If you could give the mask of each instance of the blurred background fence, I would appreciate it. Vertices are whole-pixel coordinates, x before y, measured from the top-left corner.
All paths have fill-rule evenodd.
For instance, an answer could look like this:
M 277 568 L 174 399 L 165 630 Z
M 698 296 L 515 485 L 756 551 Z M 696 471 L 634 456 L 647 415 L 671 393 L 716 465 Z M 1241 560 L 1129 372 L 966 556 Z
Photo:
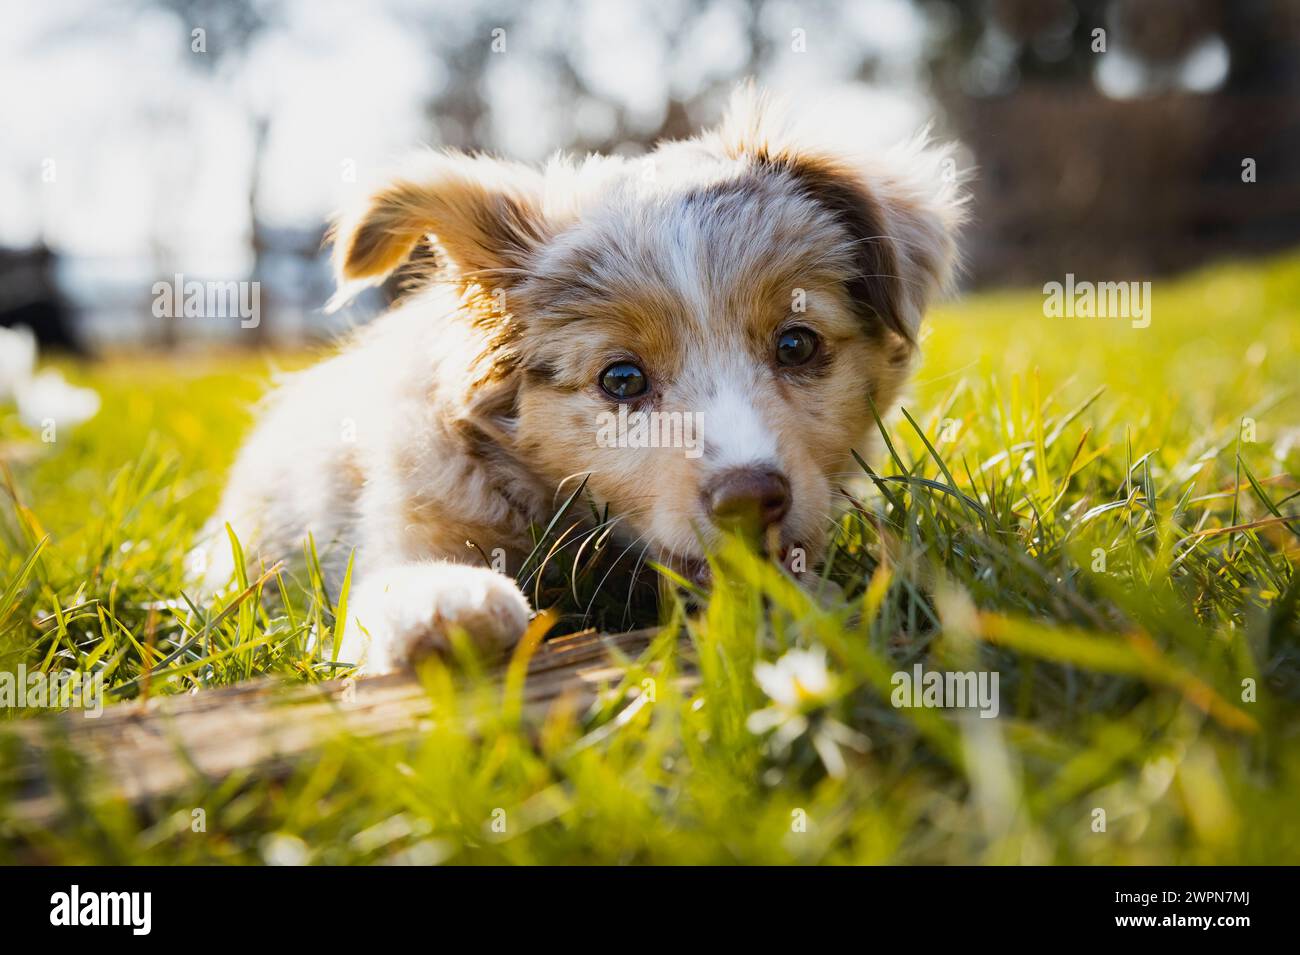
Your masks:
M 931 122 L 938 134 L 964 143 L 959 163 L 974 167 L 974 221 L 966 241 L 968 285 L 1040 284 L 1071 272 L 1112 281 L 1168 273 L 1216 259 L 1262 253 L 1300 242 L 1300 0 L 671 0 L 418 3 L 398 0 L 363 5 L 332 0 L 64 0 L 7 10 L 0 48 L 0 324 L 27 324 L 49 343 L 72 349 L 292 344 L 373 314 L 393 290 L 380 290 L 345 317 L 320 313 L 332 286 L 322 242 L 326 217 L 393 159 L 418 144 L 480 149 L 537 162 L 558 149 L 638 153 L 660 138 L 684 136 L 715 120 L 733 84 L 749 76 L 786 95 L 797 110 L 856 125 L 884 145 Z M 261 316 L 253 327 L 230 319 L 157 317 L 155 284 L 182 281 L 259 283 Z

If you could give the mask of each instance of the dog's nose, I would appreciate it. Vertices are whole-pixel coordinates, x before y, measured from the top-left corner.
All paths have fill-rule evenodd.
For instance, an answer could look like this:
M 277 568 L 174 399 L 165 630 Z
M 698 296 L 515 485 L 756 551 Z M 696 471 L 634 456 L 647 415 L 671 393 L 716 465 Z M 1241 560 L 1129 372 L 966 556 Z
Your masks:
M 779 472 L 768 469 L 734 469 L 722 473 L 706 486 L 704 496 L 706 505 L 717 524 L 753 532 L 760 531 L 778 522 L 787 514 L 790 504 L 790 490 L 788 480 Z

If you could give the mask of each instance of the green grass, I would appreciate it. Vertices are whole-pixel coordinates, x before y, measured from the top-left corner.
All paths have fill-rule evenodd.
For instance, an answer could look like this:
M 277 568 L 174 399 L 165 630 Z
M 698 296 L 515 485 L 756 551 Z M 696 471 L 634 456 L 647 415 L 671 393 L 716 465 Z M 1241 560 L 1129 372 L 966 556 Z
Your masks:
M 6 818 L 0 773 L 0 862 L 309 862 L 1300 863 L 1300 576 L 1300 398 L 1300 255 L 1155 282 L 1153 324 L 1043 317 L 1037 291 L 976 296 L 933 315 L 913 393 L 883 425 L 890 446 L 846 486 L 853 499 L 825 573 L 845 594 L 825 606 L 738 546 L 718 556 L 723 585 L 702 608 L 668 593 L 661 618 L 685 629 L 701 682 L 686 694 L 672 688 L 681 657 L 667 636 L 590 712 L 555 711 L 540 730 L 520 727 L 517 709 L 478 677 L 429 672 L 430 693 L 439 712 L 474 711 L 476 734 L 441 718 L 408 741 L 337 740 L 287 779 L 199 786 L 145 812 L 78 799 L 60 826 L 36 829 Z M 44 446 L 0 409 L 0 455 L 11 459 L 0 501 L 0 667 L 100 670 L 116 696 L 185 692 L 273 674 L 298 683 L 330 678 L 335 602 L 313 574 L 264 580 L 288 602 L 232 597 L 212 608 L 181 601 L 184 553 L 214 500 L 265 374 L 265 361 L 231 358 L 221 362 L 120 361 L 68 370 L 101 391 L 105 407 L 95 421 Z M 603 533 L 571 529 L 571 509 L 540 536 L 526 585 L 541 603 L 560 610 L 559 634 L 589 621 L 611 628 L 645 620 L 653 572 L 628 596 L 632 558 Z M 1000 718 L 892 707 L 890 675 L 914 666 L 999 673 Z M 772 701 L 773 660 L 803 650 L 825 655 L 829 678 L 783 708 Z M 631 702 L 652 673 L 654 702 Z M 205 810 L 206 832 L 190 831 L 193 809 Z M 84 788 L 72 772 L 60 783 L 71 796 Z

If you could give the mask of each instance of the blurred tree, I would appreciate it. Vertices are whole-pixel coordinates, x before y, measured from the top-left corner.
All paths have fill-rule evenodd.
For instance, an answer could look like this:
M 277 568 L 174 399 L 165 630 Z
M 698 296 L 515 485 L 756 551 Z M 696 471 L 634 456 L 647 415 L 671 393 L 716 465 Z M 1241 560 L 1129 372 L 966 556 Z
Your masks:
M 1289 0 L 928 0 L 923 5 L 933 26 L 927 65 L 933 94 L 943 106 L 950 127 L 970 148 L 980 171 L 975 183 L 977 211 L 972 240 L 972 271 L 979 281 L 1034 282 L 1066 270 L 1128 272 L 1184 268 L 1225 252 L 1279 247 L 1300 238 L 1300 172 L 1292 159 L 1300 139 L 1300 7 Z M 1242 163 L 1249 158 L 1269 174 L 1257 182 L 1242 182 Z
M 234 88 L 240 88 L 235 81 L 253 46 L 259 38 L 282 23 L 282 3 L 278 0 L 142 0 L 141 6 L 152 5 L 172 13 L 191 32 L 193 56 L 189 60 L 197 71 L 205 72 L 210 78 L 229 81 Z M 250 126 L 252 147 L 247 182 L 247 199 L 249 243 L 253 261 L 251 280 L 261 282 L 268 248 L 266 227 L 260 212 L 259 192 L 267 155 L 266 150 L 273 115 L 269 106 L 245 89 L 244 104 Z M 263 345 L 275 320 L 275 302 L 268 285 L 261 288 L 262 320 L 241 337 L 244 344 L 254 348 Z M 174 322 L 165 325 L 168 344 L 175 341 Z M 193 35 L 194 30 L 202 30 L 201 49 L 195 49 L 201 41 Z

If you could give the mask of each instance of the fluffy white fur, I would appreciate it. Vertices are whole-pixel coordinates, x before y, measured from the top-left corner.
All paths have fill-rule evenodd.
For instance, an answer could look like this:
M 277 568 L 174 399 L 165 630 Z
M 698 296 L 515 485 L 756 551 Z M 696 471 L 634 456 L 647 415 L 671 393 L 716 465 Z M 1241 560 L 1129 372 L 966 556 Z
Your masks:
M 548 520 L 559 486 L 585 475 L 598 505 L 608 505 L 628 540 L 644 540 L 665 560 L 692 568 L 718 533 L 703 502 L 722 475 L 761 466 L 788 480 L 792 501 L 779 527 L 781 542 L 819 552 L 851 447 L 865 450 L 872 422 L 867 395 L 883 410 L 894 400 L 906 374 L 922 313 L 952 274 L 961 204 L 957 182 L 941 173 L 944 154 L 919 141 L 888 155 L 861 155 L 799 132 L 751 92 L 741 92 L 721 127 L 696 139 L 663 145 L 646 160 L 556 158 L 543 171 L 503 161 L 445 153 L 423 155 L 337 223 L 335 258 L 342 295 L 388 276 L 427 237 L 436 247 L 442 267 L 422 291 L 348 340 L 336 356 L 283 382 L 267 401 L 202 544 L 208 588 L 224 587 L 233 572 L 223 525 L 233 526 L 254 565 L 301 554 L 303 538 L 312 534 L 333 588 L 355 548 L 355 585 L 340 656 L 375 672 L 408 665 L 423 654 L 445 650 L 451 627 L 461 627 L 487 646 L 506 647 L 521 637 L 530 609 L 512 579 L 484 566 L 481 554 L 497 554 L 515 569 L 530 545 L 528 525 Z M 704 452 L 696 461 L 670 449 L 597 449 L 592 421 L 615 406 L 595 385 L 602 368 L 630 354 L 645 367 L 655 387 L 640 407 L 705 413 Z M 821 342 L 817 367 L 790 369 L 772 364 L 772 341 L 794 323 L 812 330 Z M 790 314 L 795 290 L 806 294 L 806 312 Z

